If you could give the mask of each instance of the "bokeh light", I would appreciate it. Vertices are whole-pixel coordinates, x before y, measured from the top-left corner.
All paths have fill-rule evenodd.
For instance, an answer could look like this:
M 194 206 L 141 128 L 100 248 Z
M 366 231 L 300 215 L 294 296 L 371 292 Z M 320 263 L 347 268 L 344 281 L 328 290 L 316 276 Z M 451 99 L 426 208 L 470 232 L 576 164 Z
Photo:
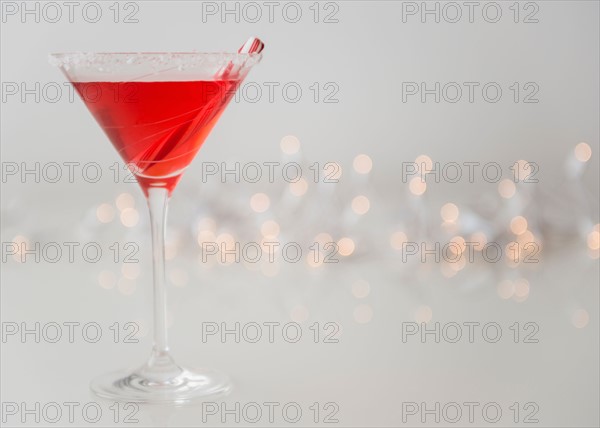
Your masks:
M 507 300 L 511 298 L 512 298 L 515 293 L 515 285 L 512 281 L 508 280 L 503 280 L 498 284 L 497 288 L 497 292 L 500 298 Z
M 116 283 L 116 276 L 112 271 L 106 270 L 104 270 L 99 273 L 98 278 L 98 282 L 100 286 L 101 287 L 105 289 L 111 289 L 115 287 Z
M 308 183 L 304 178 L 300 178 L 299 180 L 295 182 L 289 183 L 289 188 L 291 193 L 295 196 L 302 196 L 307 193 L 308 187 Z
M 460 255 L 465 251 L 466 247 L 466 243 L 465 239 L 461 236 L 455 236 L 447 243 L 449 244 L 447 248 L 454 256 L 458 256 Z M 455 257 L 451 257 L 452 260 Z
M 515 195 L 516 191 L 516 187 L 514 182 L 512 180 L 508 179 L 504 179 L 499 182 L 498 187 L 498 191 L 501 197 L 507 199 L 511 198 Z
M 22 255 L 22 250 L 24 246 L 26 252 L 30 245 L 29 241 L 25 236 L 21 235 L 17 235 L 13 237 L 12 241 L 16 246 L 17 247 L 14 256 L 13 254 L 13 259 L 19 262 L 23 262 Z
M 102 223 L 108 223 L 112 221 L 115 217 L 115 210 L 112 205 L 107 203 L 103 203 L 98 206 L 96 210 L 96 215 L 98 220 Z
M 456 275 L 458 271 L 453 267 L 453 263 L 442 262 L 441 264 L 440 262 L 440 271 L 442 275 L 446 278 L 450 278 Z
M 586 143 L 585 142 L 581 142 L 576 145 L 576 146 L 574 150 L 574 153 L 577 160 L 581 162 L 586 162 L 591 158 L 592 154 L 592 150 L 590 146 Z
M 270 199 L 266 194 L 262 193 L 256 193 L 251 197 L 250 201 L 250 205 L 253 211 L 261 213 L 266 211 L 270 205 Z
M 134 227 L 138 224 L 139 220 L 139 212 L 134 208 L 126 208 L 121 211 L 120 217 L 121 223 L 125 226 L 130 228 Z
M 600 247 L 600 232 L 596 230 L 594 230 L 588 234 L 587 240 L 588 248 L 592 250 L 598 250 Z
M 459 216 L 459 210 L 457 206 L 453 203 L 447 203 L 442 206 L 442 207 L 440 211 L 441 218 L 446 222 L 455 223 Z
M 133 196 L 131 194 L 127 193 L 122 193 L 117 196 L 117 197 L 115 201 L 117 208 L 121 211 L 129 208 L 133 208 L 135 205 L 135 200 Z
M 352 201 L 351 205 L 352 209 L 355 213 L 359 215 L 363 215 L 365 214 L 369 211 L 370 207 L 370 202 L 368 198 L 364 195 L 360 195 L 355 197 Z
M 414 315 L 416 323 L 426 323 L 432 320 L 432 314 L 433 316 L 432 310 L 429 306 L 425 305 L 420 305 L 416 310 Z
M 280 231 L 280 227 L 278 223 L 276 221 L 272 220 L 266 220 L 261 226 L 261 234 L 266 238 L 273 238 L 277 237 Z
M 138 278 L 141 272 L 141 271 L 140 267 L 138 263 L 123 263 L 121 269 L 122 276 L 128 279 L 133 280 Z
M 328 181 L 331 181 L 338 180 L 342 177 L 343 171 L 342 167 L 339 163 L 335 162 L 330 162 L 324 165 L 324 175 Z
M 429 173 L 433 168 L 433 163 L 432 159 L 428 156 L 424 154 L 418 156 L 415 160 L 416 166 L 417 164 L 417 171 L 422 175 Z
M 197 241 L 199 246 L 202 247 L 207 244 L 216 242 L 216 236 L 213 231 L 207 230 L 203 230 L 198 233 L 197 237 Z
M 367 174 L 371 172 L 372 168 L 372 159 L 368 155 L 364 154 L 359 154 L 354 158 L 353 163 L 353 167 L 356 172 L 360 174 Z
M 472 234 L 469 238 L 469 242 L 474 243 L 472 244 L 471 244 L 475 250 L 480 251 L 482 250 L 487 243 L 487 237 L 485 233 L 480 231 Z
M 395 231 L 390 237 L 390 244 L 393 249 L 397 250 L 401 250 L 403 246 L 407 241 L 407 235 L 402 231 Z
M 535 164 L 522 159 L 517 161 L 515 167 L 513 171 L 515 181 L 523 181 L 530 177 L 535 171 Z
M 298 138 L 292 135 L 289 135 L 282 138 L 280 143 L 280 147 L 283 153 L 290 155 L 295 154 L 299 151 L 300 147 L 300 142 Z
M 334 242 L 333 238 L 330 234 L 323 232 L 315 236 L 314 241 L 319 244 L 323 245 Z
M 530 291 L 530 285 L 529 283 L 526 279 L 522 278 L 518 278 L 514 283 L 514 295 L 519 298 L 524 298 L 528 296 Z
M 525 233 L 527 231 L 528 223 L 525 217 L 521 216 L 516 216 L 511 220 L 510 225 L 510 230 L 516 235 L 521 235 Z
M 425 193 L 427 186 L 426 182 L 420 177 L 414 177 L 410 180 L 409 185 L 409 189 L 412 194 L 415 195 L 419 196 Z
M 589 321 L 589 313 L 584 309 L 577 309 L 572 315 L 571 321 L 573 325 L 577 328 L 581 329 L 586 327 L 588 325 Z
M 346 237 L 340 239 L 337 243 L 338 247 L 338 251 L 341 256 L 347 256 L 351 255 L 354 251 L 355 249 L 355 245 L 354 241 L 350 238 Z

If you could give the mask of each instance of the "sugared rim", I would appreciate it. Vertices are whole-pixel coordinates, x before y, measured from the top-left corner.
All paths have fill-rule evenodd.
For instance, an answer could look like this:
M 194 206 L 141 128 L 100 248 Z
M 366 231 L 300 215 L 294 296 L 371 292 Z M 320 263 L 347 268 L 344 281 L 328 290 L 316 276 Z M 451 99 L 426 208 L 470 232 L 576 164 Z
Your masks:
M 105 63 L 111 58 L 116 62 L 121 64 L 125 61 L 130 60 L 133 62 L 139 60 L 164 63 L 166 64 L 183 59 L 187 62 L 191 62 L 208 59 L 233 60 L 259 59 L 262 55 L 261 53 L 214 52 L 113 52 L 57 52 L 49 54 L 51 64 L 58 66 L 86 63 L 89 65 Z
M 169 52 L 122 52 L 100 52 L 78 51 L 73 51 L 69 52 L 53 52 L 48 55 L 55 56 L 78 55 L 88 56 L 91 55 L 237 55 L 243 56 L 246 55 L 258 55 L 258 53 L 249 53 L 227 52 L 221 52 L 217 51 L 213 52 L 187 51 L 177 52 L 179 51 Z

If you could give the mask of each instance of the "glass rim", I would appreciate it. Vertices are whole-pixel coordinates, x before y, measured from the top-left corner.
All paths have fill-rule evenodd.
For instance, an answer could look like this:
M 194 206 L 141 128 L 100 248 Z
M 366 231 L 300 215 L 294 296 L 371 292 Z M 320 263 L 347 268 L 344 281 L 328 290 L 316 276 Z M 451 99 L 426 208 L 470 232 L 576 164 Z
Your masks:
M 80 55 L 84 56 L 97 55 L 232 55 L 247 56 L 260 55 L 260 53 L 252 52 L 254 53 L 244 53 L 225 51 L 135 51 L 117 52 L 97 51 L 99 52 L 91 51 L 68 51 L 66 52 L 52 52 L 48 54 L 51 56 L 71 56 Z
M 74 51 L 70 52 L 55 52 L 49 53 L 49 60 L 52 65 L 59 66 L 101 66 L 107 64 L 121 65 L 131 62 L 141 65 L 147 63 L 160 63 L 167 65 L 171 62 L 178 64 L 198 64 L 207 60 L 211 62 L 226 61 L 245 62 L 247 61 L 258 62 L 262 56 L 262 53 L 216 52 L 183 51 L 147 52 L 101 52 L 79 51 Z
M 81 52 L 74 51 L 72 52 L 51 52 L 48 55 L 52 61 L 58 64 L 67 64 L 83 60 L 94 62 L 109 58 L 117 60 L 123 58 L 142 58 L 153 59 L 163 61 L 168 61 L 169 57 L 176 59 L 213 58 L 232 59 L 257 58 L 263 55 L 259 52 L 246 53 L 232 52 L 196 52 L 192 51 L 170 52 Z
M 244 76 L 252 67 L 260 62 L 263 54 L 259 52 L 246 53 L 232 52 L 192 52 L 66 52 L 52 53 L 48 55 L 49 64 L 62 70 L 71 82 L 99 79 L 112 81 L 117 79 L 146 81 L 151 78 L 160 80 L 167 79 L 179 80 L 183 77 L 193 75 L 204 80 L 213 80 L 223 76 Z
M 164 66 L 172 64 L 176 65 L 197 66 L 207 63 L 233 62 L 237 64 L 253 65 L 259 62 L 263 54 L 259 52 L 246 53 L 232 52 L 205 52 L 183 51 L 181 52 L 53 52 L 48 55 L 49 63 L 62 68 L 69 67 L 98 67 L 132 65 L 142 66 L 146 64 L 156 66 L 160 64 Z

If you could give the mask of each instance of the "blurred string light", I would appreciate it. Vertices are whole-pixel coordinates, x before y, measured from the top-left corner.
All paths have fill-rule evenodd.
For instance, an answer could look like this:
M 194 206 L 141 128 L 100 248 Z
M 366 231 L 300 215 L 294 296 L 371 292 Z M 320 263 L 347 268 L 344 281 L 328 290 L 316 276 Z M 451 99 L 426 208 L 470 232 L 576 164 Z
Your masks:
M 120 193 L 115 200 L 116 207 L 121 211 L 126 210 L 124 209 L 134 208 L 135 206 L 135 200 L 133 196 L 129 193 Z
M 516 182 L 524 181 L 528 179 L 534 172 L 534 168 L 530 163 L 525 160 L 521 159 L 516 162 L 516 168 L 514 171 L 514 178 Z
M 276 238 L 279 234 L 280 230 L 280 226 L 279 225 L 276 221 L 272 220 L 268 220 L 264 222 L 263 222 L 261 226 L 261 234 L 262 234 L 264 238 Z
M 316 258 L 311 254 L 307 254 L 305 260 L 306 260 L 306 264 L 311 268 L 318 268 L 323 266 L 323 258 Z
M 596 224 L 593 228 L 591 232 L 587 236 L 588 255 L 593 259 L 597 259 L 600 258 L 600 224 Z
M 395 231 L 397 232 L 393 232 L 390 238 L 390 244 L 393 249 L 398 250 L 402 250 L 403 247 L 407 241 L 407 235 L 402 231 Z
M 462 257 L 455 262 L 453 262 L 449 263 L 449 267 L 456 272 L 458 272 L 464 269 L 466 265 L 466 258 Z
M 96 212 L 97 219 L 102 223 L 109 223 L 114 220 L 115 216 L 115 209 L 112 204 L 104 203 L 98 206 Z
M 572 315 L 571 320 L 572 324 L 577 328 L 581 329 L 586 327 L 588 325 L 589 321 L 589 313 L 584 309 L 577 309 Z
M 524 216 L 516 216 L 511 220 L 510 225 L 510 230 L 516 235 L 520 235 L 524 234 L 527 231 L 528 223 Z
M 528 280 L 524 278 L 518 278 L 514 280 L 505 279 L 499 282 L 497 286 L 497 293 L 500 298 L 505 300 L 509 300 L 511 299 L 519 303 L 524 302 L 529 297 L 530 289 L 530 284 Z
M 367 213 L 369 211 L 370 207 L 370 203 L 369 199 L 365 196 L 364 195 L 360 195 L 355 197 L 352 201 L 351 205 L 352 209 L 355 213 L 359 215 L 363 215 Z
M 121 212 L 121 214 L 120 219 L 124 226 L 131 228 L 135 227 L 138 224 L 139 220 L 139 213 L 137 210 L 133 209 L 126 209 Z
M 13 237 L 12 241 L 16 246 L 15 253 L 12 258 L 16 261 L 21 262 L 23 261 L 22 256 L 22 251 L 24 247 L 26 249 L 30 247 L 30 245 L 29 240 L 24 236 L 22 235 L 17 235 Z
M 586 143 L 584 142 L 580 142 L 582 143 L 577 144 L 574 150 L 575 157 L 578 161 L 582 162 L 586 162 L 590 159 L 592 155 L 592 151 L 590 146 Z
M 427 188 L 427 185 L 425 181 L 420 177 L 413 177 L 409 182 L 409 189 L 412 194 L 418 196 L 420 196 L 424 194 Z
M 479 251 L 481 251 L 487 243 L 487 237 L 485 233 L 480 231 L 472 234 L 469 238 L 469 242 L 472 242 L 474 250 Z
M 515 292 L 515 286 L 514 282 L 505 279 L 500 282 L 497 287 L 497 292 L 500 298 L 507 300 L 512 298 L 514 296 Z
M 123 276 L 124 277 L 131 280 L 134 280 L 138 278 L 141 272 L 141 270 L 138 263 L 123 263 L 121 268 L 121 272 Z
M 258 213 L 262 213 L 269 209 L 270 203 L 270 198 L 264 193 L 256 193 L 251 197 L 250 202 L 250 206 L 252 210 Z
M 331 162 L 327 164 L 326 172 L 327 176 L 327 180 L 334 181 L 338 181 L 342 178 L 343 174 L 343 170 L 342 165 L 336 162 Z
M 425 305 L 420 305 L 416 310 L 414 314 L 414 318 L 417 323 L 426 323 L 430 322 L 433 316 L 433 314 L 432 310 L 429 306 Z
M 98 278 L 98 283 L 102 288 L 107 289 L 111 289 L 115 287 L 117 278 L 116 277 L 116 276 L 112 271 L 108 270 L 103 270 L 99 273 Z
M 216 236 L 214 232 L 210 230 L 202 230 L 198 232 L 197 237 L 197 241 L 198 245 L 202 248 L 210 243 L 214 243 L 216 240 Z
M 321 246 L 325 245 L 325 244 L 333 242 L 333 238 L 329 233 L 324 232 L 317 234 L 314 238 L 314 242 L 321 244 Z
M 499 182 L 498 187 L 498 192 L 502 198 L 506 199 L 510 199 L 514 196 L 516 192 L 516 188 L 515 184 L 512 180 L 508 179 L 504 179 Z
M 440 271 L 442 275 L 446 278 L 450 278 L 454 277 L 457 273 L 458 271 L 454 268 L 452 263 L 449 263 L 445 261 L 443 261 L 440 265 Z
M 587 162 L 590 160 L 593 153 L 591 147 L 585 142 L 579 142 L 575 147 L 573 151 L 567 159 L 565 166 L 566 170 L 566 174 L 568 178 L 574 179 L 578 179 L 583 173 L 585 169 Z
M 429 173 L 433 170 L 433 162 L 432 160 L 429 156 L 425 155 L 419 155 L 415 160 L 416 167 L 418 172 L 419 172 L 422 177 Z
M 588 234 L 587 241 L 589 249 L 594 250 L 598 250 L 600 247 L 600 231 L 599 226 L 598 224 L 594 226 L 594 229 Z
M 292 194 L 293 195 L 298 197 L 302 196 L 307 192 L 308 188 L 308 182 L 303 178 L 301 178 L 295 182 L 289 183 L 289 189 Z
M 514 286 L 515 286 L 513 299 L 518 302 L 523 302 L 528 298 L 530 289 L 530 285 L 528 281 L 524 278 L 520 278 L 515 281 Z
M 457 206 L 455 204 L 451 203 L 445 203 L 447 204 L 443 205 L 440 211 L 440 214 L 445 223 L 446 222 L 452 223 L 456 222 L 459 216 L 459 210 Z
M 454 237 L 450 239 L 448 247 L 450 252 L 457 256 L 461 256 L 466 248 L 466 243 L 465 239 L 461 236 L 454 236 Z
M 342 256 L 350 256 L 355 250 L 355 245 L 354 241 L 350 238 L 349 237 L 345 237 L 340 239 L 337 243 L 338 249 L 338 253 Z
M 368 155 L 364 154 L 360 154 L 355 157 L 353 161 L 353 169 L 359 174 L 365 175 L 370 173 L 373 165 L 372 160 Z
M 288 155 L 292 155 L 298 153 L 300 149 L 300 142 L 298 138 L 292 135 L 287 136 L 283 137 L 280 143 L 280 147 L 282 152 Z
M 362 220 L 375 215 L 374 206 L 384 206 L 379 212 L 390 213 L 385 209 L 394 195 L 385 195 L 381 201 L 369 179 L 375 164 L 368 153 L 359 153 L 351 159 L 350 174 L 344 174 L 343 165 L 338 163 L 319 163 L 320 180 L 316 183 L 308 166 L 313 164 L 304 158 L 300 141 L 296 136 L 286 135 L 280 141 L 280 155 L 293 157 L 303 168 L 303 175 L 297 181 L 280 186 L 280 194 L 266 186 L 231 186 L 227 192 L 217 192 L 213 200 L 204 203 L 198 195 L 202 190 L 200 183 L 189 185 L 190 193 L 203 208 L 190 226 L 189 217 L 170 219 L 169 226 L 183 233 L 167 233 L 166 258 L 170 261 L 178 256 L 194 255 L 198 271 L 232 265 L 236 257 L 229 254 L 222 263 L 221 253 L 202 259 L 202 246 L 210 242 L 232 249 L 237 239 L 244 243 L 254 238 L 265 252 L 274 251 L 275 263 L 244 263 L 245 269 L 275 278 L 283 267 L 280 253 L 265 243 L 281 240 L 281 244 L 292 241 L 310 245 L 318 242 L 321 254 L 317 260 L 309 250 L 302 257 L 302 267 L 314 273 L 330 265 L 323 262 L 326 244 L 336 244 L 334 258 L 358 260 L 364 255 L 372 254 L 398 265 L 399 255 L 407 241 L 450 243 L 448 254 L 458 259 L 452 262 L 443 260 L 432 270 L 446 278 L 461 277 L 469 272 L 470 265 L 465 262 L 467 242 L 472 243 L 474 251 L 482 251 L 486 244 L 499 242 L 504 253 L 504 263 L 516 277 L 498 282 L 495 291 L 500 299 L 524 303 L 529 297 L 532 288 L 521 269 L 532 268 L 521 263 L 528 244 L 536 243 L 540 248 L 559 231 L 543 220 L 543 212 L 552 210 L 552 203 L 540 196 L 534 202 L 522 196 L 528 191 L 535 192 L 540 185 L 523 183 L 533 174 L 532 164 L 523 159 L 516 161 L 511 177 L 503 178 L 483 196 L 497 205 L 487 213 L 479 213 L 474 205 L 447 199 L 439 209 L 422 196 L 428 191 L 427 176 L 433 171 L 434 163 L 429 155 L 423 153 L 415 158 L 416 174 L 402 185 L 406 192 L 401 195 L 404 212 L 381 221 L 378 217 Z M 145 210 L 131 193 L 121 192 L 115 199 L 98 204 L 90 210 L 96 234 L 108 230 L 122 233 L 124 229 L 141 229 L 140 219 Z M 568 221 L 570 236 L 594 259 L 600 258 L 600 227 L 587 207 L 578 205 L 571 208 L 583 212 L 587 222 L 582 226 L 574 221 Z M 134 294 L 141 275 L 139 267 L 123 266 L 120 271 L 103 270 L 98 275 L 97 282 L 100 287 L 127 295 Z M 574 185 L 583 188 L 583 182 L 578 180 L 594 155 L 589 143 L 579 142 L 567 154 L 567 162 L 574 163 L 577 174 L 572 175 Z M 190 273 L 172 267 L 168 272 L 170 284 L 181 288 L 190 282 Z M 371 289 L 368 281 L 352 283 L 352 294 L 357 300 L 368 297 Z M 369 322 L 373 314 L 364 306 L 359 306 L 354 315 L 356 322 Z M 431 308 L 422 305 L 415 313 L 415 319 L 426 322 L 432 318 Z M 20 234 L 13 237 L 15 243 L 28 243 L 27 238 Z M 356 223 L 344 223 L 345 214 L 350 214 Z M 337 184 L 325 184 L 323 178 L 340 180 Z M 431 270 L 416 272 L 413 268 L 413 275 L 431 274 Z M 237 210 L 244 215 L 227 217 Z M 566 199 L 567 194 L 558 193 L 557 198 Z M 20 260 L 20 246 L 14 258 Z M 377 234 L 379 230 L 388 230 L 383 236 Z M 324 204 L 328 210 L 323 214 Z

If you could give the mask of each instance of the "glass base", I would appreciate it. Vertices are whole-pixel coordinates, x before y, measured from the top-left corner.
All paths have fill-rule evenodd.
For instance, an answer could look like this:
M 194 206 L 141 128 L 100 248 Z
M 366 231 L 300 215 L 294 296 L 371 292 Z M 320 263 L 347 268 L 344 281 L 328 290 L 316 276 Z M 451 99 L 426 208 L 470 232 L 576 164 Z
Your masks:
M 227 394 L 231 389 L 231 384 L 227 376 L 217 371 L 210 369 L 189 370 L 176 365 L 168 355 L 153 356 L 147 364 L 132 373 L 123 371 L 107 374 L 94 379 L 90 385 L 92 391 L 100 397 L 118 401 L 163 404 L 182 404 L 209 396 L 222 395 Z

